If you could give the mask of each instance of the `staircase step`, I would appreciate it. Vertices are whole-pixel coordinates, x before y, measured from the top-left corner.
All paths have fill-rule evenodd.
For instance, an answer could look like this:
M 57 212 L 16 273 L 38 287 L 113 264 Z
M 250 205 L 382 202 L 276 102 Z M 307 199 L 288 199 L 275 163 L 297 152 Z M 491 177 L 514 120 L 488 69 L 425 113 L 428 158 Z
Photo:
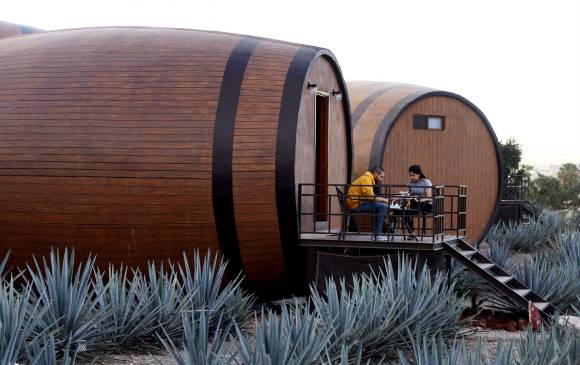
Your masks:
M 519 295 L 523 297 L 524 297 L 530 293 L 532 291 L 529 289 L 514 289 L 514 292 Z
M 485 270 L 493 267 L 496 266 L 495 264 L 491 263 L 479 263 L 481 264 L 477 264 L 477 266 Z
M 510 276 L 496 276 L 495 279 L 505 284 L 506 283 L 514 279 Z
M 473 250 L 464 250 L 458 249 L 460 250 L 457 250 L 460 254 L 466 257 L 471 256 L 477 253 L 477 251 Z
M 546 308 L 550 306 L 550 303 L 544 302 L 533 302 L 532 304 L 537 308 L 542 311 L 546 309 Z

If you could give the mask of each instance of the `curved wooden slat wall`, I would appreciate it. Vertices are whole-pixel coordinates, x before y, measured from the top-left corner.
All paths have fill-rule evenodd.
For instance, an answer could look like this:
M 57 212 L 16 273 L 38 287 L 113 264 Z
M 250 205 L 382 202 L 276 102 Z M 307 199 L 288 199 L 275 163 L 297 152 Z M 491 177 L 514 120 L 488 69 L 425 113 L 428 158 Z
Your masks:
M 428 177 L 436 184 L 449 185 L 468 184 L 468 237 L 470 241 L 481 240 L 495 220 L 502 188 L 501 160 L 497 139 L 488 121 L 478 108 L 459 95 L 414 85 L 372 82 L 353 82 L 348 84 L 353 114 L 353 138 L 354 158 L 353 173 L 358 176 L 373 165 L 380 164 L 386 169 L 386 182 L 404 184 L 408 181 L 408 165 L 420 164 Z M 445 129 L 441 131 L 413 129 L 413 114 L 440 115 L 445 117 Z
M 9 23 L 0 21 L 0 39 L 12 36 L 24 34 L 28 34 L 40 32 L 42 31 L 39 29 L 21 25 Z
M 311 183 L 295 173 L 296 155 L 315 146 L 301 145 L 299 113 L 310 102 L 303 96 L 306 80 L 319 72 L 316 63 L 328 63 L 327 78 L 345 87 L 334 56 L 327 50 L 265 39 L 205 31 L 143 28 L 97 28 L 49 32 L 0 40 L 0 255 L 11 249 L 13 262 L 19 265 L 34 255 L 44 255 L 51 246 L 75 245 L 80 256 L 97 253 L 99 263 L 115 262 L 141 266 L 149 259 L 180 259 L 182 251 L 190 252 L 197 248 L 219 250 L 225 254 L 233 271 L 242 270 L 252 290 L 276 296 L 286 294 L 301 284 L 301 253 L 297 247 L 296 184 Z M 348 181 L 350 160 L 333 159 L 339 183 Z M 350 130 L 347 95 L 341 103 L 344 130 Z M 350 157 L 350 138 L 347 134 L 335 147 Z

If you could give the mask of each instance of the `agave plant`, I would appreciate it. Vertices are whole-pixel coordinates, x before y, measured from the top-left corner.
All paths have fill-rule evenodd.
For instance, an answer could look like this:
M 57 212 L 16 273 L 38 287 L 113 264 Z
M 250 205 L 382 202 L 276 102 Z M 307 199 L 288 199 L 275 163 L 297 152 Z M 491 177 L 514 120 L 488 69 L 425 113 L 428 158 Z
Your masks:
M 149 291 L 145 294 L 150 298 L 144 299 L 148 304 L 147 309 L 152 312 L 156 312 L 156 321 L 160 328 L 156 329 L 152 335 L 151 340 L 158 342 L 159 335 L 163 334 L 175 341 L 179 339 L 183 336 L 184 331 L 181 320 L 183 312 L 189 308 L 190 304 L 191 298 L 195 293 L 185 293 L 184 288 L 184 284 L 180 282 L 177 270 L 170 263 L 167 271 L 161 263 L 158 270 L 154 262 L 150 262 L 148 266 L 148 274 L 147 279 L 149 284 L 147 287 Z
M 102 336 L 99 324 L 107 314 L 103 311 L 98 311 L 97 307 L 100 299 L 104 292 L 95 290 L 92 284 L 92 277 L 94 266 L 94 257 L 89 257 L 86 263 L 79 263 L 75 270 L 75 255 L 74 250 L 69 253 L 68 249 L 65 249 L 62 260 L 58 250 L 51 250 L 48 262 L 44 257 L 42 267 L 34 257 L 35 268 L 28 266 L 28 273 L 33 288 L 31 301 L 38 304 L 41 311 L 37 325 L 39 332 L 50 330 L 54 332 L 53 336 L 57 349 L 76 349 L 82 344 L 91 347 L 97 338 Z
M 100 310 L 106 313 L 100 325 L 104 336 L 99 341 L 101 345 L 109 350 L 118 351 L 127 347 L 140 345 L 151 337 L 158 328 L 157 316 L 160 308 L 153 305 L 154 295 L 147 295 L 151 292 L 149 285 L 139 270 L 134 270 L 129 278 L 127 267 L 117 268 L 109 266 L 106 283 L 103 279 L 103 275 L 99 272 L 95 275 L 96 279 L 95 284 L 96 291 L 105 293 L 98 300 Z
M 532 260 L 521 265 L 513 269 L 513 275 L 536 293 L 562 310 L 566 310 L 575 304 L 577 296 L 580 291 L 580 262 L 571 262 L 564 264 L 552 260 L 550 256 L 545 256 L 541 255 L 532 258 Z
M 229 320 L 224 329 L 222 329 L 222 322 L 221 318 L 214 322 L 213 336 L 210 335 L 210 323 L 211 313 L 204 310 L 198 311 L 191 311 L 182 313 L 182 321 L 184 328 L 183 350 L 185 357 L 181 355 L 181 352 L 169 336 L 159 337 L 161 342 L 174 359 L 178 365 L 219 365 L 231 363 L 230 355 L 231 351 L 224 350 L 228 332 L 229 334 L 234 324 Z
M 227 263 L 219 256 L 208 251 L 202 261 L 199 251 L 194 251 L 193 268 L 190 264 L 187 255 L 183 253 L 183 266 L 179 267 L 180 278 L 184 285 L 185 292 L 192 294 L 190 307 L 194 310 L 208 310 L 214 320 L 221 318 L 223 322 L 233 321 L 240 327 L 244 327 L 252 316 L 252 308 L 255 302 L 255 297 L 245 292 L 241 287 L 241 276 L 230 281 L 224 286 L 224 279 Z
M 547 246 L 554 234 L 549 227 L 545 226 L 540 219 L 536 219 L 524 224 L 509 222 L 508 224 L 500 223 L 493 226 L 488 233 L 485 240 L 491 245 L 493 243 L 500 246 L 509 247 L 514 250 L 524 252 L 532 252 Z
M 580 263 L 580 231 L 567 231 L 559 236 L 555 241 L 555 245 L 554 250 L 550 251 L 546 253 L 550 258 L 551 260 L 565 264 L 569 264 Z
M 376 354 L 393 352 L 395 348 L 405 343 L 401 340 L 406 330 L 405 324 L 410 324 L 414 317 L 402 324 L 397 314 L 404 310 L 403 299 L 399 297 L 393 303 L 386 300 L 387 294 L 382 292 L 382 288 L 372 277 L 355 275 L 350 288 L 342 279 L 339 286 L 331 279 L 326 279 L 326 289 L 324 294 L 319 294 L 315 288 L 311 287 L 311 299 L 316 313 L 323 327 L 332 334 L 326 351 L 335 362 L 340 357 L 345 348 L 352 349 L 362 346 L 365 359 Z
M 462 342 L 454 341 L 448 344 L 440 335 L 430 337 L 419 334 L 414 334 L 408 333 L 411 340 L 411 346 L 410 351 L 398 350 L 399 365 L 449 365 L 470 364 L 474 363 L 471 360 L 477 357 L 473 354 L 466 355 L 465 346 Z M 481 354 L 481 346 L 480 344 L 474 353 Z M 469 357 L 469 362 L 462 361 Z M 482 358 L 480 354 L 477 358 Z
M 62 346 L 58 346 L 53 335 L 42 336 L 42 342 L 38 341 L 33 342 L 27 349 L 28 359 L 32 365 L 74 365 L 79 351 L 79 346 L 71 348 L 71 343 L 67 344 L 64 348 Z
M 334 330 L 328 351 L 337 359 L 343 346 L 354 348 L 361 343 L 364 359 L 379 354 L 396 354 L 396 349 L 410 343 L 407 337 L 408 331 L 425 335 L 440 333 L 446 336 L 456 332 L 461 326 L 460 316 L 464 308 L 464 300 L 455 296 L 453 286 L 447 287 L 444 275 L 438 274 L 433 280 L 426 265 L 417 275 L 417 263 L 404 256 L 399 258 L 396 272 L 390 260 L 386 262 L 384 269 L 371 275 L 353 276 L 353 285 L 348 288 L 343 279 L 338 287 L 333 280 L 328 279 L 326 283 L 327 287 L 323 296 L 312 287 L 311 294 L 312 302 L 323 326 L 331 326 Z
M 525 365 L 577 365 L 580 358 L 580 333 L 572 329 L 569 326 L 559 327 L 555 321 L 548 329 L 538 333 L 528 329 L 520 340 L 515 341 L 515 351 L 517 355 L 513 356 L 510 364 Z M 501 354 L 502 350 L 498 350 L 498 356 L 506 358 L 507 354 Z
M 423 265 L 419 271 L 417 261 L 410 259 L 406 256 L 399 256 L 396 272 L 391 261 L 387 261 L 384 268 L 374 277 L 381 286 L 381 290 L 386 296 L 388 309 L 397 302 L 398 298 L 402 298 L 404 305 L 402 309 L 398 314 L 400 323 L 405 324 L 412 321 L 408 328 L 412 333 L 425 335 L 440 333 L 445 337 L 454 334 L 463 324 L 460 317 L 465 307 L 464 297 L 458 297 L 454 291 L 454 282 L 447 286 L 447 279 L 443 272 L 438 272 L 433 278 L 427 265 Z
M 503 268 L 508 268 L 512 264 L 509 259 L 510 253 L 510 245 L 502 245 L 496 241 L 493 240 L 488 243 L 489 247 L 481 251 L 497 265 Z
M 23 357 L 25 350 L 25 346 L 27 341 L 32 339 L 39 316 L 38 307 L 38 303 L 34 304 L 31 303 L 31 292 L 32 288 L 28 285 L 20 292 L 16 289 L 14 280 L 5 283 L 0 282 L 0 364 L 12 364 Z
M 237 350 L 232 359 L 232 363 L 243 364 L 268 365 L 287 365 L 310 364 L 316 361 L 324 352 L 326 346 L 332 334 L 331 326 L 320 327 L 318 318 L 307 310 L 307 308 L 297 302 L 291 305 L 283 305 L 279 316 L 270 311 L 262 311 L 260 319 L 256 318 L 256 332 L 254 336 L 244 334 L 240 328 L 236 327 L 237 339 L 235 345 Z

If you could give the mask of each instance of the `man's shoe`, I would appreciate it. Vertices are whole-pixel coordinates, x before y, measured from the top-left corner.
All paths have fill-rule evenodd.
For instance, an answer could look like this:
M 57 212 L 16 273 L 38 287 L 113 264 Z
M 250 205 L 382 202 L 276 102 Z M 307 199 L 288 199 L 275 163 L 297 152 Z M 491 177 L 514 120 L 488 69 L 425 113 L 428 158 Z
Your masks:
M 380 234 L 381 235 L 377 235 L 376 238 L 377 241 L 387 241 L 389 240 L 389 236 L 388 235 Z

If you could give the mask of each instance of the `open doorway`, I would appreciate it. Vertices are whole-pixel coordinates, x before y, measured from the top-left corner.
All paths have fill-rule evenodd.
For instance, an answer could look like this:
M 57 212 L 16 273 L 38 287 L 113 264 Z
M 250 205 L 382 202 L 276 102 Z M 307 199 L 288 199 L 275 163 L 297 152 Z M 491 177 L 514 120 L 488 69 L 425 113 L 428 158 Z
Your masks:
M 316 155 L 315 188 L 316 199 L 315 203 L 316 205 L 315 210 L 316 214 L 316 222 L 324 222 L 328 221 L 328 158 L 328 138 L 329 116 L 329 95 L 318 92 L 315 96 L 316 99 L 315 104 L 316 131 L 315 142 Z

